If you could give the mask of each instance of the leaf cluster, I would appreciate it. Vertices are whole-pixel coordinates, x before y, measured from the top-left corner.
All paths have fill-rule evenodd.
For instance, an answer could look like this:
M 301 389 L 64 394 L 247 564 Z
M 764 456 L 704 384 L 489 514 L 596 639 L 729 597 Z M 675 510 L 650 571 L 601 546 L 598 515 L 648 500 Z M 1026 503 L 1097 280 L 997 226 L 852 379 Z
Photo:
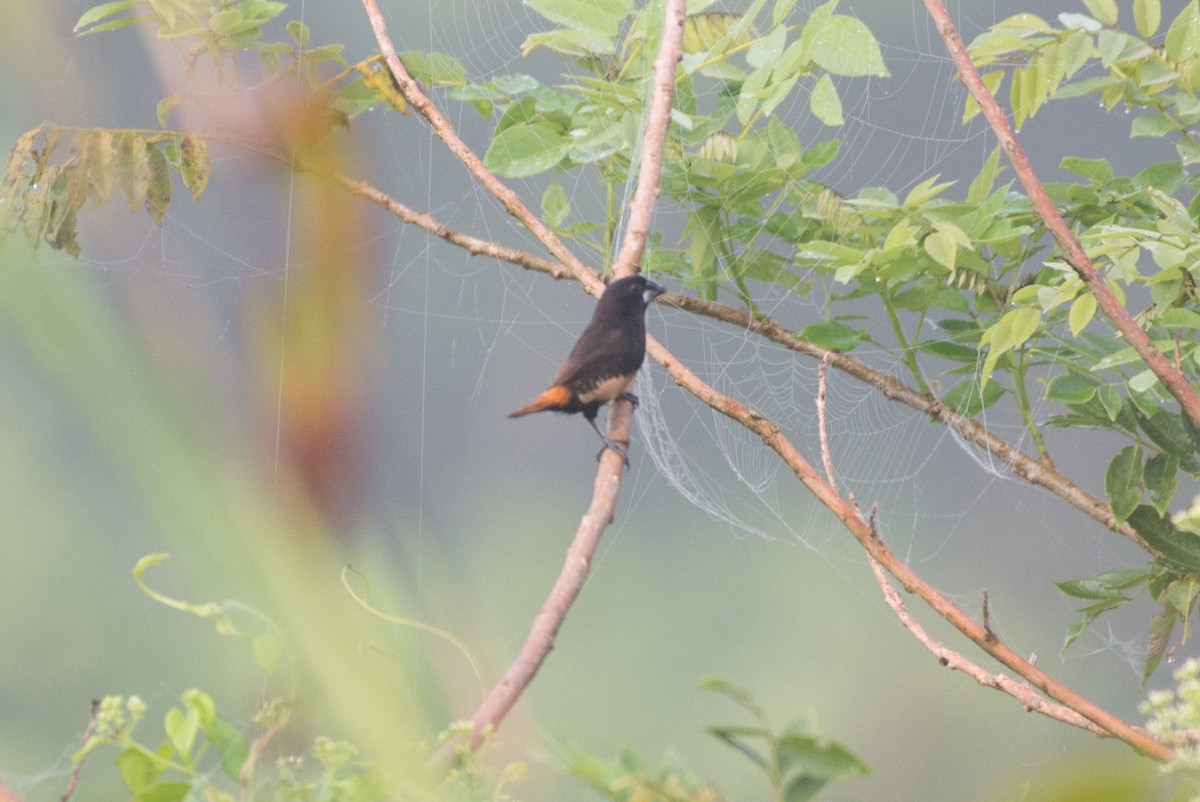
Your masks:
M 713 676 L 696 681 L 698 688 L 716 693 L 732 701 L 755 720 L 755 725 L 716 725 L 708 728 L 709 733 L 748 759 L 769 781 L 774 802 L 805 802 L 815 798 L 832 783 L 859 778 L 869 774 L 869 768 L 843 745 L 812 733 L 807 725 L 798 720 L 776 732 L 763 710 L 749 692 L 724 678 Z M 631 753 L 625 752 L 616 761 L 607 762 L 576 748 L 560 747 L 564 770 L 586 782 L 613 802 L 721 802 L 725 798 L 716 787 L 695 782 L 673 761 L 656 770 Z

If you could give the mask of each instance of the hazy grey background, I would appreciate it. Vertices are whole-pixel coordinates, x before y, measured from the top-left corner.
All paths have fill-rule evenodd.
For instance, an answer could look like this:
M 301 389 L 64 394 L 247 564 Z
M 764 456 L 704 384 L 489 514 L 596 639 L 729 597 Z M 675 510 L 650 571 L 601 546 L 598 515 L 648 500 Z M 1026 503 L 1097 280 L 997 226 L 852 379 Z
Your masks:
M 876 774 L 827 793 L 828 800 L 1007 799 L 1030 777 L 1036 790 L 1076 765 L 1118 767 L 1132 761 L 1127 750 L 1024 713 L 1015 702 L 943 670 L 895 623 L 853 542 L 792 483 L 777 482 L 779 496 L 752 523 L 771 537 L 757 537 L 696 509 L 665 479 L 642 443 L 635 443 L 617 519 L 549 661 L 500 734 L 502 756 L 540 747 L 545 735 L 613 757 L 625 745 L 655 762 L 670 746 L 697 777 L 721 783 L 731 799 L 764 798 L 765 782 L 702 731 L 740 718 L 730 704 L 690 688 L 696 677 L 720 672 L 754 692 L 778 724 L 802 714 L 862 756 Z M 359 468 L 352 505 L 333 527 L 344 559 L 327 562 L 331 578 L 346 560 L 416 606 L 408 612 L 465 640 L 493 682 L 524 639 L 590 494 L 595 437 L 579 419 L 546 416 L 514 422 L 503 417 L 544 385 L 589 315 L 590 303 L 575 286 L 468 256 L 347 197 L 359 225 L 342 244 L 349 260 L 372 265 L 359 292 L 364 346 L 361 419 L 349 435 Z M 92 696 L 139 692 L 159 717 L 185 687 L 204 687 L 237 719 L 248 720 L 264 693 L 242 647 L 213 635 L 210 625 L 153 604 L 133 586 L 128 570 L 146 552 L 171 551 L 164 587 L 192 600 L 254 597 L 254 589 L 226 580 L 227 564 L 145 512 L 136 487 L 36 354 L 0 327 L 0 777 L 28 800 L 58 798 Z M 197 205 L 179 185 L 163 230 L 116 202 L 83 221 L 81 260 L 42 250 L 37 261 L 0 267 L 0 292 L 21 292 L 36 270 L 81 282 L 86 297 L 112 310 L 154 367 L 150 378 L 204 448 L 253 466 L 270 487 L 274 462 L 270 378 L 254 372 L 252 302 L 280 296 L 301 254 L 290 174 L 227 148 L 218 152 L 209 189 Z M 861 502 L 880 500 L 884 535 L 919 571 L 971 611 L 987 589 L 995 627 L 1016 650 L 1039 653 L 1042 667 L 1119 714 L 1136 720 L 1146 607 L 1121 615 L 1059 656 L 1073 606 L 1049 584 L 1141 560 L 1113 536 L 1040 493 L 988 472 L 942 433 L 835 376 L 831 404 L 842 468 Z M 840 134 L 842 153 L 824 177 L 843 190 L 881 183 L 900 193 L 935 172 L 966 185 L 994 143 L 979 124 L 961 129 L 961 92 L 919 3 L 857 2 L 839 8 L 865 20 L 883 44 L 891 79 L 841 83 L 848 120 L 844 133 L 822 132 L 799 100 L 790 111 L 805 143 Z M 70 29 L 89 2 L 58 2 L 0 9 L 0 138 L 6 145 L 35 124 L 155 127 L 154 105 L 166 90 L 144 41 L 133 30 L 76 39 Z M 353 124 L 345 170 L 464 231 L 533 248 L 415 120 L 375 113 Z M 521 60 L 519 42 L 543 23 L 518 2 L 384 3 L 399 48 L 443 50 L 462 59 L 473 78 L 528 71 L 551 83 L 563 66 L 542 52 Z M 1128 119 L 1080 99 L 1042 111 L 1021 133 L 1035 165 L 1052 175 L 1062 156 L 1109 157 L 1118 171 L 1134 172 L 1171 154 L 1159 143 L 1128 139 Z M 732 432 L 675 391 L 652 365 L 642 388 L 659 388 L 665 429 L 736 510 L 765 509 L 714 453 L 710 431 Z M 724 364 L 747 353 L 742 334 L 656 308 L 648 326 L 705 376 L 723 375 L 733 390 L 764 391 L 752 367 Z M 342 1 L 293 4 L 287 17 L 304 16 L 316 43 L 344 42 L 351 63 L 375 50 L 361 5 Z M 469 669 L 448 645 L 402 631 L 394 637 L 429 653 L 449 716 L 466 717 L 477 699 Z M 1060 469 L 1098 493 L 1113 442 L 1050 435 Z M 1078 11 L 1083 5 L 995 1 L 951 6 L 968 41 L 984 26 L 1018 11 Z M 815 365 L 786 366 L 798 444 L 815 457 L 811 420 Z M 591 792 L 535 763 L 513 795 L 530 800 L 588 799 Z M 447 102 L 468 143 L 483 150 L 492 123 Z M 810 300 L 778 310 L 798 328 L 821 313 Z M 76 799 L 107 798 L 99 759 Z M 748 438 L 732 433 L 741 468 L 760 469 Z M 577 209 L 600 203 L 594 188 L 567 184 Z M 953 647 L 971 651 L 919 609 L 922 620 Z M 516 184 L 535 209 L 544 180 Z M 681 219 L 666 210 L 658 228 L 677 232 Z M 792 362 L 763 348 L 767 365 Z

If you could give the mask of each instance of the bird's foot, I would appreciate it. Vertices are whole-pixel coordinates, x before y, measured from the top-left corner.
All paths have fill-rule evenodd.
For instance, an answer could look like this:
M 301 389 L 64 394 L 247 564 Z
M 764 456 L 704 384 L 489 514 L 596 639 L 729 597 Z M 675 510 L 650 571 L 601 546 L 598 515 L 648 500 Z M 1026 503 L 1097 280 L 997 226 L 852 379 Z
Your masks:
M 598 462 L 606 450 L 611 450 L 618 454 L 623 460 L 626 467 L 630 467 L 630 462 L 628 456 L 627 449 L 629 445 L 629 441 L 619 441 L 611 440 L 606 438 L 602 447 L 597 453 L 596 458 Z
M 618 400 L 628 401 L 636 409 L 639 405 L 639 399 L 637 395 L 628 391 L 624 391 L 618 396 Z

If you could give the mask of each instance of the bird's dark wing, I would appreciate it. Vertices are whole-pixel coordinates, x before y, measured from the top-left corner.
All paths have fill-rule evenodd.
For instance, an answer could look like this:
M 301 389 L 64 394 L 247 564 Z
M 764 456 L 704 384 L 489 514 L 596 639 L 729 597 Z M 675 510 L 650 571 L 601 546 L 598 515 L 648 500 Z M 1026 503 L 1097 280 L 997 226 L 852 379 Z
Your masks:
M 584 393 L 602 381 L 618 376 L 630 376 L 638 370 L 644 357 L 645 332 L 635 325 L 633 332 L 621 327 L 608 325 L 591 327 L 585 330 L 554 378 L 552 385 L 567 386 L 577 393 Z

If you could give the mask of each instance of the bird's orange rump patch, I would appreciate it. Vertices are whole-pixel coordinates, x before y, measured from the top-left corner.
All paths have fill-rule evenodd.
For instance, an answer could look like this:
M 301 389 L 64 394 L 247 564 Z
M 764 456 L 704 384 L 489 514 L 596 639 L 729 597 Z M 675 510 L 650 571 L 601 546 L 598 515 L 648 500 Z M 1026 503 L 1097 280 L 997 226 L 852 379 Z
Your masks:
M 554 386 L 542 392 L 527 405 L 509 414 L 509 417 L 519 417 L 539 411 L 561 409 L 569 405 L 572 399 L 572 392 L 566 386 Z

